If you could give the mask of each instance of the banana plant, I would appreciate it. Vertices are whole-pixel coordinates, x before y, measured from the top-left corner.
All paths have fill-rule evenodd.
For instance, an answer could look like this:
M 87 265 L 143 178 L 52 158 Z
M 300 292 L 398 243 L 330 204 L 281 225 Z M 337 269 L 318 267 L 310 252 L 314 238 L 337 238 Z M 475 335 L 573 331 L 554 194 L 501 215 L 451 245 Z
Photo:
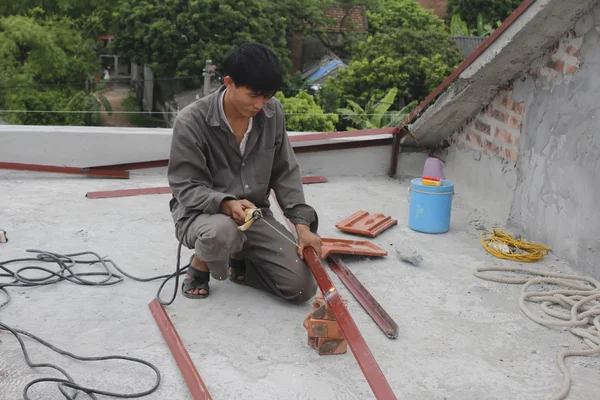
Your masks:
M 391 88 L 382 99 L 376 102 L 375 96 L 371 96 L 364 108 L 357 103 L 351 100 L 347 100 L 348 107 L 337 109 L 343 118 L 349 121 L 353 125 L 347 130 L 364 129 L 371 129 L 388 127 L 393 126 L 398 126 L 401 122 L 408 114 L 408 110 L 406 106 L 402 110 L 387 112 L 393 104 L 398 91 L 398 88 Z
M 452 36 L 472 36 L 473 32 L 470 30 L 465 21 L 464 22 L 459 14 L 453 14 L 450 25 L 450 31 Z

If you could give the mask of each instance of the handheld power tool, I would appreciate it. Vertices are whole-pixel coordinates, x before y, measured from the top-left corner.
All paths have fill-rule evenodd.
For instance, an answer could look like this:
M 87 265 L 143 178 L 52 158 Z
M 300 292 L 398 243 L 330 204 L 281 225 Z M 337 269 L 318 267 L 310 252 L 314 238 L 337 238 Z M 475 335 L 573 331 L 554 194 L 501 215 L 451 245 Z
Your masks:
M 244 224 L 236 228 L 241 231 L 245 231 L 249 229 L 255 221 L 261 220 L 280 235 L 284 237 L 284 238 L 298 248 L 298 244 L 292 240 L 282 232 L 264 219 L 264 214 L 260 208 L 249 208 L 245 210 L 246 216 Z

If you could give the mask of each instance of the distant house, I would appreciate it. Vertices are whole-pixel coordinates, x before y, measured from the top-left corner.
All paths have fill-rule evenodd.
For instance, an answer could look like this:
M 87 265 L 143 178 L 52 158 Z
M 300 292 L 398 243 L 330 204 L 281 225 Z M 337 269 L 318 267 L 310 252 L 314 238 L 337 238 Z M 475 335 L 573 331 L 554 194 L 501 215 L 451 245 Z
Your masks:
M 326 82 L 328 78 L 336 76 L 338 71 L 347 65 L 337 57 L 332 55 L 326 55 L 320 60 L 316 61 L 311 65 L 307 65 L 302 75 L 303 81 L 309 84 L 312 92 L 316 92 L 320 88 L 322 84 Z
M 418 2 L 423 8 L 433 10 L 434 14 L 441 18 L 445 17 L 447 10 L 447 0 L 418 0 Z

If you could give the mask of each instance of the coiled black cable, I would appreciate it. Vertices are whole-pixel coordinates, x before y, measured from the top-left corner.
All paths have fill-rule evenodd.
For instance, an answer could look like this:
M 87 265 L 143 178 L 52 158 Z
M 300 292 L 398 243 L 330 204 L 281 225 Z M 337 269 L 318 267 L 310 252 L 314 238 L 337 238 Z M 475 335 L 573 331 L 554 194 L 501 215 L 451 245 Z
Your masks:
M 26 385 L 23 391 L 24 400 L 33 400 L 29 396 L 29 390 L 36 384 L 44 382 L 56 382 L 59 390 L 66 400 L 75 400 L 80 391 L 86 394 L 92 399 L 97 400 L 96 395 L 109 396 L 119 398 L 136 398 L 146 396 L 156 391 L 160 384 L 161 378 L 159 370 L 152 363 L 136 358 L 115 355 L 95 357 L 82 357 L 61 349 L 28 332 L 11 327 L 0 321 L 0 329 L 5 330 L 13 334 L 19 343 L 28 366 L 32 368 L 45 367 L 55 369 L 64 375 L 66 379 L 46 377 L 33 380 Z M 118 284 L 123 281 L 123 277 L 111 271 L 110 265 L 123 275 L 135 281 L 148 282 L 164 279 L 158 290 L 156 297 L 162 305 L 170 305 L 175 300 L 178 289 L 179 276 L 186 273 L 189 265 L 181 269 L 180 265 L 182 242 L 181 238 L 178 247 L 176 269 L 173 274 L 146 278 L 140 278 L 129 275 L 115 264 L 112 260 L 104 258 L 93 252 L 84 252 L 64 255 L 40 250 L 27 250 L 27 252 L 39 254 L 34 258 L 25 258 L 0 261 L 0 279 L 13 279 L 8 282 L 0 282 L 0 291 L 6 296 L 6 300 L 0 304 L 0 311 L 10 303 L 11 299 L 8 287 L 33 287 L 50 285 L 65 281 L 80 285 L 91 286 L 105 286 Z M 21 335 L 29 337 L 58 353 L 80 361 L 124 360 L 142 364 L 152 369 L 156 375 L 156 380 L 152 388 L 141 392 L 128 394 L 105 391 L 84 386 L 77 384 L 69 374 L 59 366 L 47 363 L 33 363 L 30 359 L 26 346 Z M 33 262 L 52 263 L 58 266 L 58 271 L 35 265 L 30 265 L 11 271 L 7 266 L 14 263 Z M 166 302 L 160 299 L 160 294 L 165 285 L 174 276 L 176 280 L 173 296 L 170 301 Z M 91 266 L 100 264 L 104 268 L 104 272 L 76 272 L 72 270 L 79 264 Z M 48 274 L 42 277 L 28 278 L 22 274 L 27 271 L 41 271 Z M 83 277 L 104 276 L 103 280 L 88 280 Z M 184 231 L 184 238 L 194 218 L 190 218 Z M 95 256 L 95 259 L 77 259 L 78 256 Z M 73 393 L 69 393 L 67 388 L 73 389 Z

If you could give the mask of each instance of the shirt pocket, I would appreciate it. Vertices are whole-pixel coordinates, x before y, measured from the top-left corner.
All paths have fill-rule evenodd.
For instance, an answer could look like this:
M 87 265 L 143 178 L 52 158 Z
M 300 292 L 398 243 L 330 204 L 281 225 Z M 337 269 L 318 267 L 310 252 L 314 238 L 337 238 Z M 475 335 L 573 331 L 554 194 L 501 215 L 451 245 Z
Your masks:
M 276 148 L 274 147 L 262 149 L 258 154 L 255 162 L 254 174 L 256 182 L 259 184 L 268 184 L 271 178 L 273 167 L 274 157 Z

